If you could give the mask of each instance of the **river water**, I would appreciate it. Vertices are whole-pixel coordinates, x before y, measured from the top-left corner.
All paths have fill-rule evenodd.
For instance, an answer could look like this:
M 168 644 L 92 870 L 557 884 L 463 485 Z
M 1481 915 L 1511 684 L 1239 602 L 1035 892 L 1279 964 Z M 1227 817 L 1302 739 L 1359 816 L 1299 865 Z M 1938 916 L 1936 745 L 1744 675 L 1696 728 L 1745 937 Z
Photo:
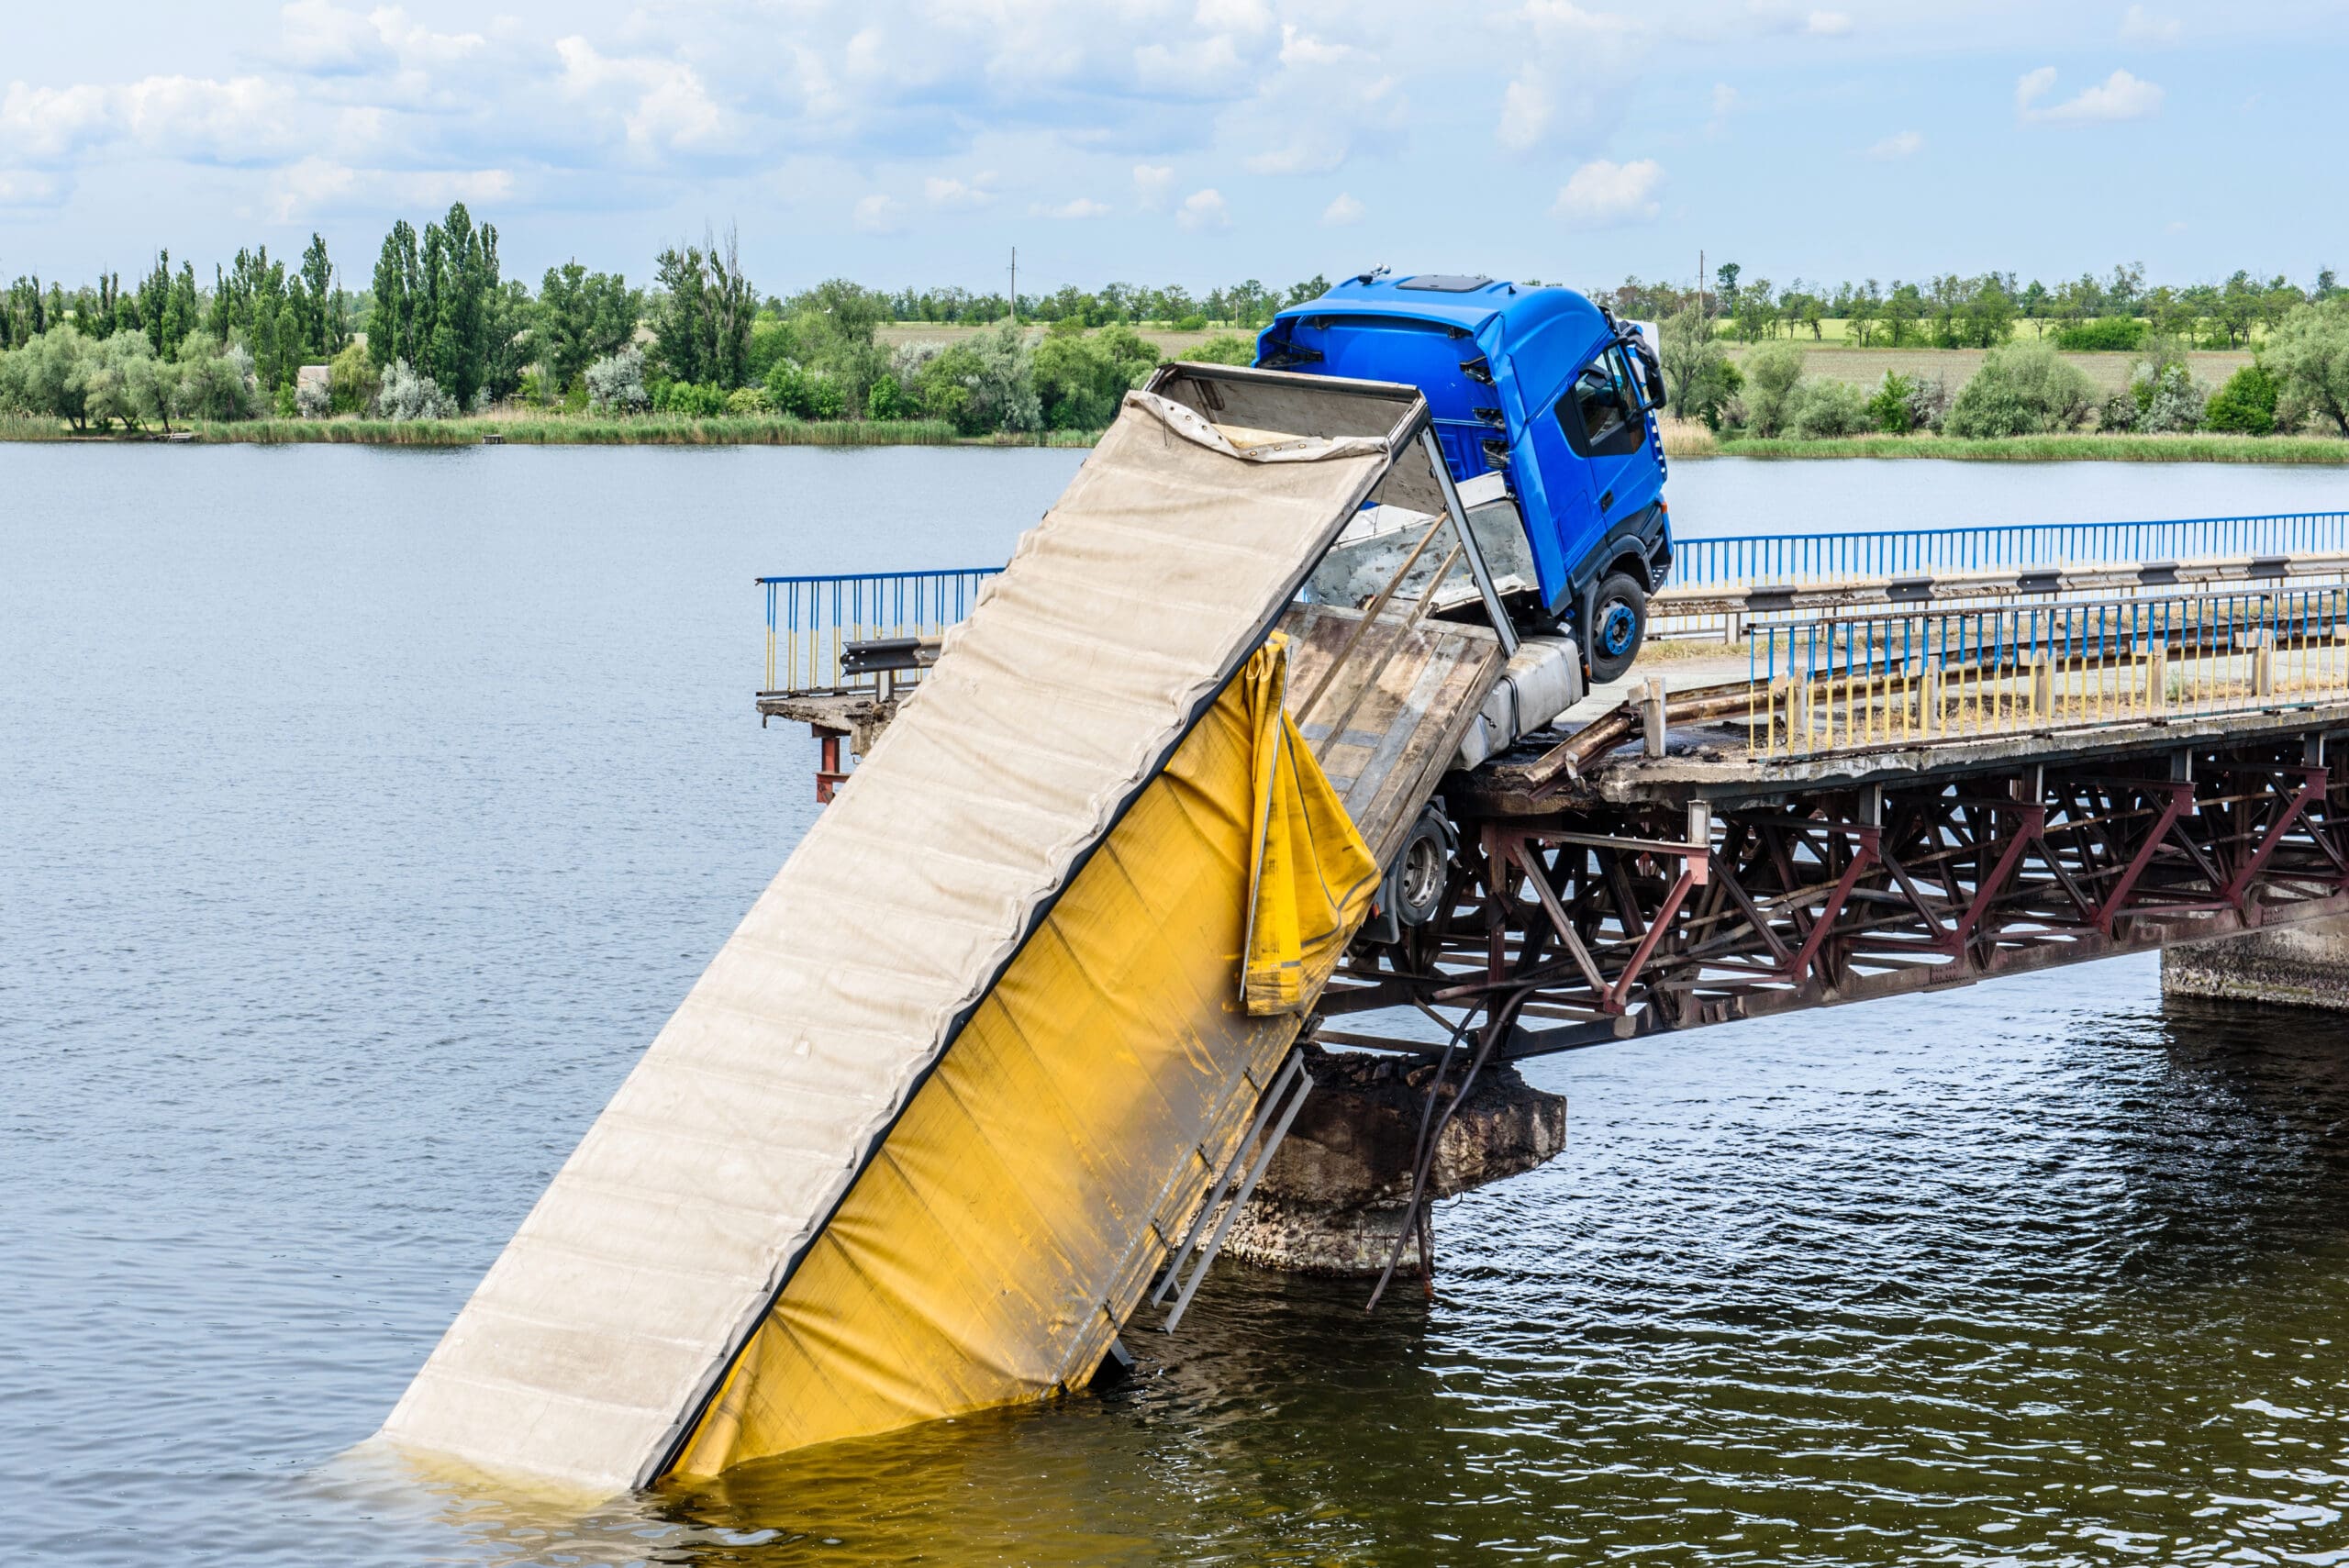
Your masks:
M 369 1436 L 549 1176 L 812 817 L 809 740 L 753 723 L 761 572 L 991 562 L 1061 488 L 1077 452 L 55 448 L 0 451 L 0 1552 L 25 1563 L 832 1563 L 2349 1562 L 2349 1027 L 2310 1014 L 2165 1003 L 2142 959 L 1536 1062 L 1527 1076 L 1573 1101 L 1569 1150 L 1548 1168 L 1439 1209 L 1440 1293 L 1361 1314 L 1359 1286 L 1219 1269 L 1176 1338 L 1136 1335 L 1145 1375 L 1114 1394 L 930 1427 L 749 1470 L 716 1488 L 566 1519 L 417 1482 L 353 1445 Z M 2286 510 L 2345 503 L 2335 471 L 1710 462 L 1675 473 L 1675 520 L 1691 532 Z

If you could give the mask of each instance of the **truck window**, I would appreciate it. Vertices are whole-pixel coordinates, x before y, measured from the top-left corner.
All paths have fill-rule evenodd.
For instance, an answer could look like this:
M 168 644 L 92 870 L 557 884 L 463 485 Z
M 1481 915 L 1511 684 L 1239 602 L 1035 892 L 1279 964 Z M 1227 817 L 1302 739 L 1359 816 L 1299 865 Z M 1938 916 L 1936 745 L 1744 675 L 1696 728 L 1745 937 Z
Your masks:
M 1635 393 L 1621 376 L 1617 355 L 1604 353 L 1580 370 L 1558 402 L 1555 413 L 1572 449 L 1583 457 L 1625 456 L 1638 450 L 1643 438 Z

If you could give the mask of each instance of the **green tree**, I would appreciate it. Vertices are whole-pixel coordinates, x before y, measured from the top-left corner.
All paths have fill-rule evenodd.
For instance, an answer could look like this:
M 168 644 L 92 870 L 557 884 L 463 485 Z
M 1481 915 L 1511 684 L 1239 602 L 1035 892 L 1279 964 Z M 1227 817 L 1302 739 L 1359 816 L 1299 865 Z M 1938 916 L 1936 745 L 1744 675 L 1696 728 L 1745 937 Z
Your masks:
M 1751 434 L 1768 439 L 1785 433 L 1793 423 L 1798 401 L 1798 392 L 1803 378 L 1804 350 L 1793 343 L 1773 343 L 1748 352 L 1740 367 L 1744 379 L 1743 399 L 1746 411 L 1746 427 Z
M 373 279 L 373 306 L 367 324 L 367 353 L 379 374 L 395 361 L 414 358 L 420 346 L 417 340 L 417 308 L 422 290 L 422 269 L 415 231 L 404 219 L 395 221 L 384 241 Z
M 656 260 L 657 292 L 650 310 L 651 323 L 656 338 L 654 361 L 672 380 L 696 384 L 707 383 L 729 390 L 742 385 L 748 373 L 749 345 L 757 306 L 757 294 L 740 269 L 737 234 L 730 227 L 722 245 L 714 235 L 706 235 L 704 246 L 665 249 Z
M 1739 280 L 1742 271 L 1741 265 L 1733 262 L 1724 262 L 1716 269 L 1715 278 L 1718 313 L 1733 317 L 1737 311 L 1740 295 Z
M 2278 383 L 2278 427 L 2294 429 L 2307 417 L 2328 420 L 2343 436 L 2349 436 L 2349 295 L 2335 295 L 2322 305 L 2303 306 L 2291 312 L 2269 337 L 2262 360 Z
M 2277 379 L 2256 361 L 2237 370 L 2209 399 L 2204 410 L 2204 428 L 2215 431 L 2264 436 L 2274 432 L 2280 389 Z
M 1721 373 L 1729 359 L 1702 311 L 1693 305 L 1665 318 L 1662 326 L 1659 359 L 1665 373 L 1671 413 L 1682 419 L 1702 419 L 1717 426 L 1720 408 L 1731 395 Z
M 618 352 L 631 341 L 642 306 L 640 291 L 629 289 L 621 274 L 589 272 L 576 259 L 545 272 L 539 298 L 534 340 L 537 355 L 557 392 L 569 392 L 590 364 Z

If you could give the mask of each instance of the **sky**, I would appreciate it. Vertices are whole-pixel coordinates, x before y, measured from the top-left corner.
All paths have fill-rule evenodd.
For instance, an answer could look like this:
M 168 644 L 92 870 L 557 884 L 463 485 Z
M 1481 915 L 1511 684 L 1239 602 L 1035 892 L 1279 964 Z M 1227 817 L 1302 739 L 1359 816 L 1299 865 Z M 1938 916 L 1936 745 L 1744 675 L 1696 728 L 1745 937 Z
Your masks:
M 764 293 L 844 274 L 873 284 L 1003 288 L 1016 246 L 1023 295 L 1118 280 L 1204 287 L 1252 276 L 1276 287 L 1380 265 L 1580 284 L 1695 277 L 1700 255 L 1780 284 L 2008 270 L 2051 282 L 2130 261 L 2175 284 L 2349 265 L 2339 155 L 2349 9 L 2341 0 L 2272 0 L 2261 6 L 2003 0 L 1689 0 L 1584 6 L 1566 0 L 693 0 L 249 5 L 118 0 L 96 14 L 50 5 L 12 16 L 0 75 L 0 276 L 140 272 L 162 246 L 208 270 L 250 244 L 291 257 L 320 232 L 351 286 L 363 284 L 393 218 L 421 224 L 457 199 L 498 228 L 506 272 L 529 278 L 567 259 L 642 280 L 661 247 L 735 225 L 746 272 Z

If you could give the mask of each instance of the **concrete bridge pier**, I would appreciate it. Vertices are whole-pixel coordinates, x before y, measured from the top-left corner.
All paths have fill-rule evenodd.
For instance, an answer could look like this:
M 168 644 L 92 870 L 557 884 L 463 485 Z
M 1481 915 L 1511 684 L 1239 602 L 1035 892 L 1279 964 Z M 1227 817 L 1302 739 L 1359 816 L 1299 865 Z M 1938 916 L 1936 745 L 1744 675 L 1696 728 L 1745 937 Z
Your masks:
M 2165 948 L 2163 952 L 2162 981 L 2165 994 L 2349 1011 L 2349 916 L 2277 927 L 2224 940 Z
M 1361 1052 L 1331 1052 L 1308 1045 L 1307 1064 L 1315 1087 L 1228 1237 L 1224 1252 L 1255 1265 L 1287 1272 L 1333 1275 L 1375 1275 L 1386 1265 L 1409 1195 L 1413 1162 L 1432 1064 L 1413 1058 Z M 1489 1063 L 1440 1139 L 1429 1184 L 1432 1197 L 1451 1196 L 1536 1168 L 1564 1151 L 1567 1101 L 1528 1085 L 1513 1065 Z M 1399 1273 L 1419 1273 L 1419 1250 L 1407 1244 Z

